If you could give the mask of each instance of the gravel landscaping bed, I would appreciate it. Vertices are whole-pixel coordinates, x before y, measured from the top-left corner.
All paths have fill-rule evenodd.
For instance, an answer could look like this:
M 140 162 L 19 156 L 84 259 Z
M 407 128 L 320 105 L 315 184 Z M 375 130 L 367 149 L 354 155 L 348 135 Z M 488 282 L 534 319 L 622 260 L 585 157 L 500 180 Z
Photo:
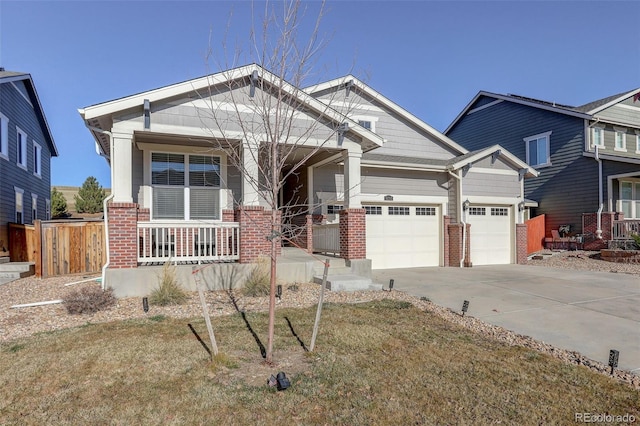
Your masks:
M 93 281 L 64 286 L 93 276 L 84 277 L 75 275 L 43 279 L 32 277 L 21 279 L 0 286 L 0 344 L 4 345 L 15 339 L 26 337 L 38 333 L 87 324 L 163 315 L 175 318 L 185 318 L 201 316 L 202 312 L 197 293 L 191 293 L 187 302 L 183 305 L 164 307 L 151 306 L 147 314 L 143 311 L 141 298 L 118 299 L 117 305 L 94 314 L 69 315 L 62 304 L 55 304 L 23 308 L 12 308 L 13 305 L 62 299 L 70 292 L 86 286 L 99 286 L 99 282 Z M 502 328 L 485 323 L 471 316 L 463 316 L 425 300 L 421 300 L 398 291 L 334 292 L 325 292 L 325 301 L 336 303 L 358 303 L 386 298 L 408 301 L 421 309 L 431 312 L 454 323 L 511 345 L 520 345 L 552 356 L 568 363 L 582 365 L 604 374 L 609 374 L 610 367 L 587 358 L 576 352 L 563 350 Z M 568 252 L 557 252 L 540 260 L 528 261 L 532 265 L 640 275 L 640 265 L 611 263 L 599 260 L 597 252 L 572 251 Z M 279 307 L 308 307 L 317 304 L 321 286 L 314 284 L 298 284 L 294 286 L 285 285 Z M 206 293 L 210 316 L 228 315 L 234 313 L 235 309 L 229 293 L 222 291 Z M 266 311 L 268 307 L 268 297 L 245 297 L 240 294 L 234 294 L 239 309 L 247 311 Z M 613 374 L 618 379 L 640 390 L 640 376 L 618 370 Z

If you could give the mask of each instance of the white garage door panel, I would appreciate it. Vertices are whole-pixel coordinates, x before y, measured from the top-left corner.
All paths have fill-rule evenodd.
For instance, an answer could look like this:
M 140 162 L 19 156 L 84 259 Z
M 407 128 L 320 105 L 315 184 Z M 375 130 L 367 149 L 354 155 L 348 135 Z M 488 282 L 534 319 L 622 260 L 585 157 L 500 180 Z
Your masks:
M 471 206 L 467 215 L 467 221 L 471 226 L 471 260 L 474 265 L 511 264 L 512 245 L 511 226 L 511 208 L 500 206 Z M 484 210 L 484 215 L 480 214 Z
M 366 220 L 367 236 L 367 258 L 372 259 L 372 269 L 379 269 L 427 266 L 438 266 L 440 257 L 440 217 L 439 208 L 434 207 L 436 214 L 429 216 L 417 216 L 415 206 L 408 206 L 410 215 L 390 215 L 388 206 L 382 206 L 381 215 L 367 214 Z

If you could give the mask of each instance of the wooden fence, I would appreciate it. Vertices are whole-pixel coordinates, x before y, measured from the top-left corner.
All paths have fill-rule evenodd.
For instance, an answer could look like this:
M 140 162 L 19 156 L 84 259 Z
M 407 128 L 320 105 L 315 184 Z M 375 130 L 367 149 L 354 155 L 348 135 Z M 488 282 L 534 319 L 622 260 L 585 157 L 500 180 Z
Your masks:
M 544 248 L 545 230 L 545 215 L 543 214 L 526 221 L 525 223 L 527 227 L 527 255 L 541 250 Z
M 106 240 L 104 230 L 104 224 L 102 220 L 72 221 L 55 221 L 35 221 L 34 225 L 24 225 L 10 224 L 10 251 L 11 261 L 28 261 L 35 262 L 36 275 L 44 278 L 58 275 L 100 272 L 102 267 L 106 262 Z

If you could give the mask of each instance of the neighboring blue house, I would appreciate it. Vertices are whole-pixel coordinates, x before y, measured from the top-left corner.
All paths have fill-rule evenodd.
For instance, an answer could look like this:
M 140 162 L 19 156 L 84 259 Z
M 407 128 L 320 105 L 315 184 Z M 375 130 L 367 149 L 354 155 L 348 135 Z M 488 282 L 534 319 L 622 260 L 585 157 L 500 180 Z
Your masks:
M 583 230 L 583 214 L 595 214 L 584 216 L 587 221 L 601 209 L 603 221 L 613 220 L 612 212 L 623 212 L 625 220 L 640 219 L 640 88 L 575 107 L 513 95 L 498 94 L 480 91 L 447 128 L 444 133 L 464 147 L 471 150 L 499 144 L 539 171 L 539 177 L 525 180 L 525 194 L 531 217 L 546 214 L 546 236 L 562 225 L 571 225 L 571 234 L 587 233 L 596 234 L 590 223 L 586 222 Z
M 9 248 L 8 239 L 8 222 L 30 224 L 35 219 L 49 219 L 51 210 L 50 193 L 50 161 L 52 156 L 57 156 L 58 152 L 48 125 L 32 79 L 29 73 L 9 72 L 0 67 L 0 256 L 7 256 Z

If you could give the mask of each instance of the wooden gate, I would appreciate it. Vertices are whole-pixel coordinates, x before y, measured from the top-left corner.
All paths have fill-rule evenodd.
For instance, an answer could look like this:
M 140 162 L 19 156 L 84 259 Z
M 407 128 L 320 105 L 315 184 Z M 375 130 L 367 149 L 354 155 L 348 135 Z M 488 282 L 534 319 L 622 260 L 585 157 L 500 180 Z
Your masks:
M 544 248 L 545 230 L 545 215 L 543 214 L 526 221 L 525 222 L 527 229 L 527 255 L 541 250 Z
M 35 262 L 36 276 L 44 278 L 59 275 L 85 273 L 99 273 L 106 262 L 106 242 L 104 228 L 104 224 L 102 220 L 63 221 L 59 220 L 47 221 L 36 220 L 34 225 L 26 225 L 10 224 L 10 255 L 12 261 L 26 261 Z

